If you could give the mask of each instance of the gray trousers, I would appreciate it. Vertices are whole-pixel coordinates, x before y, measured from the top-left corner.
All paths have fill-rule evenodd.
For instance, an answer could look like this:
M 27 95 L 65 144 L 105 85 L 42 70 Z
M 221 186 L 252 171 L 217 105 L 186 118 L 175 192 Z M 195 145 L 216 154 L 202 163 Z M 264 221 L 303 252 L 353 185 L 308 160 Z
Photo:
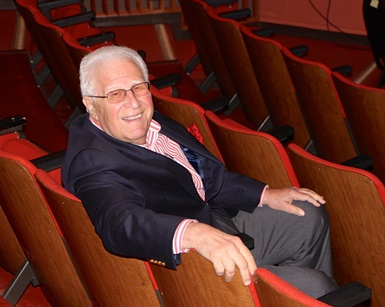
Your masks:
M 266 206 L 256 209 L 252 214 L 240 211 L 232 220 L 239 230 L 254 238 L 254 247 L 251 251 L 258 267 L 263 267 L 271 271 L 310 296 L 317 298 L 337 288 L 332 278 L 332 273 L 329 220 L 325 206 L 315 207 L 308 202 L 295 201 L 294 204 L 302 208 L 305 212 L 305 216 L 300 217 L 280 211 L 273 210 Z M 230 226 L 226 232 L 233 233 Z M 219 221 L 226 230 L 227 226 Z

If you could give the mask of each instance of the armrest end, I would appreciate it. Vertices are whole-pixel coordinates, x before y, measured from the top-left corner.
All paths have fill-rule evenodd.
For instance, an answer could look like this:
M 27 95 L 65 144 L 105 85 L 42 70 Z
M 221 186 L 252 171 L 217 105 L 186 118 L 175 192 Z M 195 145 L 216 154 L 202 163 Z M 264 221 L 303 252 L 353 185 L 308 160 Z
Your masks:
M 358 168 L 366 170 L 371 170 L 373 166 L 373 158 L 366 155 L 359 155 L 342 163 L 340 164 L 344 165 Z
M 101 33 L 90 36 L 79 38 L 78 41 L 82 46 L 92 46 L 101 43 L 113 40 L 115 37 L 115 33 L 111 31 L 107 32 L 101 32 Z
M 307 45 L 300 45 L 289 48 L 289 49 L 293 54 L 299 57 L 301 57 L 308 53 L 309 49 Z
M 22 125 L 23 127 L 26 123 L 26 117 L 20 115 L 16 115 L 16 116 L 9 117 L 0 119 L 0 135 L 6 134 L 11 132 L 18 131 L 22 130 Z
M 36 167 L 44 170 L 48 172 L 49 171 L 60 168 L 62 165 L 63 160 L 66 152 L 66 150 L 61 150 L 63 151 L 54 152 L 38 158 L 31 160 L 31 164 L 32 162 Z
M 64 18 L 58 19 L 54 21 L 52 21 L 52 24 L 63 28 L 64 27 L 70 26 L 76 24 L 84 23 L 85 22 L 89 22 L 93 20 L 95 16 L 95 13 L 93 12 L 87 12 L 80 14 L 71 16 Z
M 355 306 L 359 304 L 369 300 L 371 297 L 371 289 L 360 283 L 356 281 L 347 284 L 317 299 L 334 307 L 346 307 Z
M 267 132 L 276 138 L 283 144 L 285 144 L 294 138 L 294 128 L 288 125 L 285 125 L 278 127 L 271 129 L 273 130 L 267 131 Z
M 176 82 L 180 81 L 182 77 L 179 73 L 172 73 L 167 75 L 159 77 L 158 77 L 152 80 L 151 81 L 150 83 L 157 88 L 160 89 L 170 86 L 172 86 L 176 84 Z
M 347 65 L 342 65 L 331 69 L 331 71 L 336 71 L 340 73 L 344 76 L 346 77 L 351 75 L 352 74 L 352 70 L 353 70 L 351 66 Z
M 251 17 L 251 13 L 250 9 L 241 9 L 237 10 L 231 11 L 221 13 L 218 15 L 224 18 L 227 18 L 235 20 L 242 20 Z

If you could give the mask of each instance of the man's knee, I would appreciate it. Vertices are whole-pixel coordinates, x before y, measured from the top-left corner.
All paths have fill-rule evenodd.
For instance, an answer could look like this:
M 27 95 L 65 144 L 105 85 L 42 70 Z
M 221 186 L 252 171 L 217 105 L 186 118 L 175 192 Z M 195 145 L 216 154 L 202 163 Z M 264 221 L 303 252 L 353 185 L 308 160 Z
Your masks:
M 305 216 L 306 218 L 302 221 L 308 226 L 306 227 L 311 227 L 317 229 L 321 227 L 327 229 L 329 229 L 330 225 L 329 217 L 325 206 L 321 205 L 320 207 L 316 207 L 310 203 L 303 201 L 294 201 L 293 204 L 297 206 L 302 208 L 305 212 Z

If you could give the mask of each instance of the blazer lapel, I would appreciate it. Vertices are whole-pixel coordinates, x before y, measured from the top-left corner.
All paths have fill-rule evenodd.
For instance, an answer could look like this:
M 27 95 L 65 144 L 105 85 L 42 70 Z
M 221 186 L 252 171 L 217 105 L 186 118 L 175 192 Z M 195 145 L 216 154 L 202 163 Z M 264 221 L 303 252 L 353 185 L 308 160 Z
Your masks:
M 200 199 L 192 180 L 189 171 L 184 167 L 178 163 L 167 157 L 151 151 L 146 149 L 142 147 L 131 144 L 123 144 L 121 151 L 124 156 L 133 159 L 135 159 L 136 163 L 140 163 L 144 165 L 144 167 L 149 167 L 153 170 L 159 169 L 159 172 L 167 171 L 170 175 L 174 176 L 176 181 L 180 183 L 189 193 L 195 196 Z

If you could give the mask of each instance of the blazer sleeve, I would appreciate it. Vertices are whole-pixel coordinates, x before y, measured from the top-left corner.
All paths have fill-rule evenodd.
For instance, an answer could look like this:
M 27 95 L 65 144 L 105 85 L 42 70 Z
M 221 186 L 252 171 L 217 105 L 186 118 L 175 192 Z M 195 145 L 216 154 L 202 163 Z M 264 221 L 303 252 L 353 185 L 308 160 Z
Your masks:
M 120 173 L 127 170 L 112 157 L 99 150 L 93 149 L 87 149 L 80 152 L 72 161 L 68 177 L 68 181 L 74 182 L 75 195 L 81 199 L 106 249 L 112 253 L 127 257 L 132 257 L 147 260 L 158 260 L 174 270 L 179 259 L 172 254 L 172 242 L 175 230 L 183 218 L 178 216 L 157 213 L 152 210 L 145 208 L 145 197 L 137 187 L 134 179 L 130 181 Z

